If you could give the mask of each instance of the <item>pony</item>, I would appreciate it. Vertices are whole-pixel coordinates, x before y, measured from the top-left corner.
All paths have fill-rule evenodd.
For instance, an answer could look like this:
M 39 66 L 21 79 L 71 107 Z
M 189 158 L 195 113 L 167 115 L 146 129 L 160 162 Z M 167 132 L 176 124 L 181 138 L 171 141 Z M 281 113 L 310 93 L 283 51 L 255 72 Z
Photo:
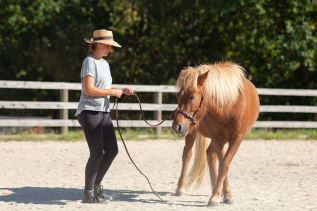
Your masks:
M 224 203 L 229 204 L 233 204 L 234 202 L 228 180 L 228 172 L 230 164 L 246 134 L 251 130 L 258 117 L 260 104 L 258 94 L 255 87 L 246 77 L 246 72 L 243 67 L 229 61 L 212 64 L 207 64 L 194 67 L 188 67 L 182 70 L 176 82 L 176 86 L 179 90 L 176 96 L 178 103 L 178 107 L 171 127 L 178 136 L 185 137 L 185 144 L 182 157 L 182 168 L 175 195 L 180 196 L 185 193 L 185 185 L 187 188 L 195 182 L 195 189 L 202 185 L 209 165 L 209 170 L 212 187 L 212 195 L 209 200 L 207 206 L 217 207 L 219 204 L 219 199 L 222 193 Z M 189 161 L 192 155 L 192 149 L 195 141 L 195 156 L 192 169 L 188 176 L 188 183 L 186 186 L 186 175 Z M 228 142 L 228 147 L 225 151 L 225 146 Z M 218 159 L 219 165 L 217 170 L 217 161 Z

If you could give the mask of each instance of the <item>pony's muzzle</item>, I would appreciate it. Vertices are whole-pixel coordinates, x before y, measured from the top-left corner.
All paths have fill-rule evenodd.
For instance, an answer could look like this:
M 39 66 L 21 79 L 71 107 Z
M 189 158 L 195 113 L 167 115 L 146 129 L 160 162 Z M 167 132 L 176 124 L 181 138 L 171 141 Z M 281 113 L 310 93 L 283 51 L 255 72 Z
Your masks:
M 185 136 L 187 134 L 188 128 L 188 124 L 187 124 L 183 126 L 180 124 L 175 124 L 177 125 L 173 125 L 172 127 L 176 135 L 177 134 L 179 136 Z
M 179 133 L 180 131 L 181 133 L 182 126 L 180 124 L 176 124 L 175 128 L 174 126 L 174 131 Z

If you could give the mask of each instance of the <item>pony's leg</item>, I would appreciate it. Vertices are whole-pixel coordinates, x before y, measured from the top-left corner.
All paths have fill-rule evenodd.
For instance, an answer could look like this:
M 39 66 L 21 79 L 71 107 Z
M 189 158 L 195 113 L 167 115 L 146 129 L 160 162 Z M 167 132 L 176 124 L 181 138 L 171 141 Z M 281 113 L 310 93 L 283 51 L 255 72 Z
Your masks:
M 223 184 L 223 190 L 220 196 L 224 196 L 223 198 L 223 202 L 227 204 L 233 204 L 234 202 L 232 195 L 231 196 L 231 191 L 228 180 L 228 174 L 227 174 L 224 179 Z M 221 161 L 224 157 L 226 152 L 225 152 L 224 148 L 222 148 L 221 153 Z M 214 167 L 217 172 L 217 170 L 216 165 L 216 163 L 215 162 L 215 167 Z M 215 154 L 215 157 L 216 155 L 217 157 L 216 153 L 214 149 L 213 150 Z M 213 187 L 215 187 L 215 184 L 213 184 Z M 215 181 L 217 178 L 216 176 Z M 217 160 L 217 158 L 216 156 L 216 160 Z M 217 173 L 216 171 L 216 175 Z M 215 182 L 216 184 L 216 181 Z
M 217 178 L 217 167 L 216 163 L 218 158 L 217 157 L 216 151 L 215 150 L 213 146 L 212 148 L 212 144 L 210 144 L 206 152 L 207 153 L 207 157 L 209 168 L 210 178 L 212 186 L 211 190 L 215 187 Z
M 226 204 L 234 204 L 233 195 L 232 197 L 231 191 L 228 180 L 228 174 L 227 174 L 224 179 L 223 184 L 223 194 L 224 194 L 223 198 L 223 202 Z
M 177 187 L 175 195 L 177 196 L 181 196 L 183 195 L 185 191 L 186 181 L 186 174 L 188 166 L 188 164 L 192 155 L 192 149 L 194 142 L 196 138 L 197 132 L 192 132 L 191 134 L 187 134 L 185 138 L 185 144 L 182 157 L 182 168 Z
M 229 184 L 228 177 L 228 173 L 227 173 L 224 178 L 223 183 L 223 202 L 226 204 L 234 204 L 234 201 L 232 196 L 231 191 Z M 225 156 L 225 150 L 223 149 L 221 153 L 222 153 L 223 157 Z M 230 162 L 231 164 L 231 161 Z
M 230 164 L 239 147 L 241 143 L 242 139 L 230 142 L 229 145 L 227 152 L 226 152 L 224 157 L 223 158 L 224 146 L 218 143 L 214 144 L 215 148 L 219 161 L 219 167 L 217 181 L 215 186 L 213 189 L 212 195 L 207 205 L 210 206 L 218 206 L 219 202 L 219 198 L 221 193 L 221 187 L 224 182 L 224 185 L 224 197 L 224 202 L 229 202 L 227 203 L 233 202 L 231 194 L 231 191 L 228 184 L 228 180 L 224 181 L 225 177 L 227 176 Z
M 212 186 L 211 190 L 213 190 L 213 187 L 215 187 L 217 178 L 218 171 L 217 173 L 217 167 L 216 163 L 218 159 L 215 149 L 210 145 L 207 150 L 207 155 L 209 167 L 210 178 Z M 231 193 L 230 187 L 229 186 L 227 174 L 226 176 L 223 183 L 223 188 L 224 188 L 223 192 L 226 193 L 225 196 L 225 198 L 232 198 Z M 224 148 L 221 152 L 222 156 L 223 158 L 225 154 Z M 226 202 L 224 203 L 230 204 L 234 203 L 232 199 L 232 203 Z M 222 197 L 222 194 L 221 195 Z

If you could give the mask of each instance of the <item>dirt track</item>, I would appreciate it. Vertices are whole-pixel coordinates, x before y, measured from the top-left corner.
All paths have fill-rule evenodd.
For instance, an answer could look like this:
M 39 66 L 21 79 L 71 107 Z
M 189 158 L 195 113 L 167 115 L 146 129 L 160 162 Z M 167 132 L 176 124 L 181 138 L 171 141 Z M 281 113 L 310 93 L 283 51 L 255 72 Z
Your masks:
M 196 192 L 188 191 L 186 196 L 180 197 L 173 196 L 181 167 L 181 155 L 184 144 L 184 140 L 149 140 L 147 141 L 127 141 L 127 145 L 131 155 L 135 162 L 151 181 L 153 187 L 167 203 L 162 203 L 152 192 L 145 178 L 134 168 L 125 152 L 121 141 L 119 141 L 119 154 L 104 179 L 103 184 L 107 194 L 113 196 L 114 200 L 109 205 L 82 204 L 85 164 L 88 157 L 88 148 L 85 141 L 75 142 L 61 142 L 55 141 L 33 142 L 0 142 L 0 210 L 128 210 L 211 210 L 206 205 L 211 193 L 210 183 L 208 177 L 203 187 Z M 317 210 L 317 141 L 247 141 L 243 142 L 230 167 L 229 174 L 229 180 L 235 201 L 234 205 L 226 205 L 222 203 L 215 210 Z

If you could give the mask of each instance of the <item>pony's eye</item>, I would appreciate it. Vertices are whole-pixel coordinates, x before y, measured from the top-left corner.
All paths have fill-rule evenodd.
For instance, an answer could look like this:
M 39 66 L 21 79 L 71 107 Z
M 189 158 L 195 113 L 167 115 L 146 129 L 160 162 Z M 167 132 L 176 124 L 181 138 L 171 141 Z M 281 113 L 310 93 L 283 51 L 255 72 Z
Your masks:
M 195 97 L 194 95 L 192 96 L 190 96 L 190 98 L 191 100 L 196 98 Z

